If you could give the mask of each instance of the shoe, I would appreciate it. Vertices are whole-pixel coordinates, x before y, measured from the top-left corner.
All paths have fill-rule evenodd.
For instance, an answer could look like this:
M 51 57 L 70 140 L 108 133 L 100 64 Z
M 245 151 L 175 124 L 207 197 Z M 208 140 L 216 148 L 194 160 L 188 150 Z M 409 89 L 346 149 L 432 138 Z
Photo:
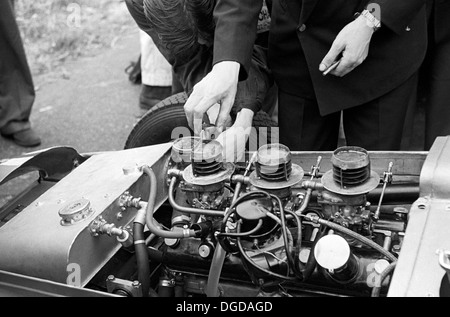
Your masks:
M 30 128 L 30 129 L 23 130 L 9 135 L 2 134 L 3 137 L 10 139 L 18 145 L 20 146 L 27 147 L 35 147 L 40 145 L 41 144 L 41 140 L 34 130 Z
M 140 95 L 139 106 L 141 109 L 148 110 L 161 101 L 172 95 L 172 86 L 154 86 L 142 85 L 142 89 Z

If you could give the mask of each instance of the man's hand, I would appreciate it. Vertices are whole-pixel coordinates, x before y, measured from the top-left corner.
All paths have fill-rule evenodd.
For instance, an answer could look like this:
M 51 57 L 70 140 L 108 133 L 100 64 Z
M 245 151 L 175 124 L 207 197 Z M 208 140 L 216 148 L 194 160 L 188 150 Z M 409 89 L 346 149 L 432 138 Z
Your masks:
M 194 88 L 192 93 L 185 104 L 184 108 L 189 125 L 194 131 L 195 135 L 200 135 L 202 128 L 203 116 L 208 109 L 217 103 L 221 105 L 216 123 L 217 129 L 225 130 L 226 123 L 235 100 L 239 75 L 240 64 L 232 61 L 223 61 L 214 65 L 212 71 L 201 80 Z
M 374 30 L 363 15 L 358 17 L 358 18 L 343 28 L 336 38 L 330 50 L 321 63 L 319 69 L 322 72 L 326 71 L 338 58 L 341 54 L 342 57 L 340 62 L 336 69 L 335 69 L 329 73 L 338 77 L 342 77 L 353 71 L 358 66 L 364 62 L 368 55 L 370 44 Z
M 225 162 L 235 163 L 240 161 L 244 159 L 245 149 L 247 141 L 251 132 L 252 123 L 254 114 L 252 110 L 246 109 L 242 109 L 238 114 L 234 124 L 224 132 L 218 136 L 217 141 L 222 144 L 223 148 L 223 157 Z

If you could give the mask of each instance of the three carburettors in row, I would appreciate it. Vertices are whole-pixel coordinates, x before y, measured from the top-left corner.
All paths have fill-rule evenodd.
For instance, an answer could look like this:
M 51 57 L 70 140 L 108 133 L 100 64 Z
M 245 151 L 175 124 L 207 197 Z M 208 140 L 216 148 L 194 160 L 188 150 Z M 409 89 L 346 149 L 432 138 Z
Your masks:
M 358 147 L 342 147 L 333 152 L 331 159 L 331 169 L 322 174 L 321 168 L 322 156 L 317 156 L 317 162 L 307 174 L 301 166 L 294 163 L 289 149 L 281 144 L 268 144 L 261 147 L 243 165 L 223 161 L 223 147 L 216 141 L 189 137 L 176 140 L 173 145 L 169 172 L 169 201 L 173 209 L 170 232 L 177 233 L 164 239 L 168 258 L 178 259 L 166 263 L 166 280 L 181 276 L 193 285 L 204 285 L 190 289 L 194 293 L 217 295 L 220 282 L 241 280 L 240 288 L 229 288 L 228 292 L 240 290 L 246 285 L 261 292 L 272 292 L 283 294 L 294 294 L 306 292 L 345 293 L 349 294 L 379 292 L 390 283 L 388 275 L 397 259 L 406 226 L 407 213 L 403 210 L 386 210 L 382 204 L 386 188 L 392 181 L 393 164 L 388 165 L 382 177 L 372 170 L 369 154 L 366 150 Z M 181 234 L 187 230 L 194 230 L 195 236 Z M 204 279 L 202 283 L 197 282 L 202 275 Z

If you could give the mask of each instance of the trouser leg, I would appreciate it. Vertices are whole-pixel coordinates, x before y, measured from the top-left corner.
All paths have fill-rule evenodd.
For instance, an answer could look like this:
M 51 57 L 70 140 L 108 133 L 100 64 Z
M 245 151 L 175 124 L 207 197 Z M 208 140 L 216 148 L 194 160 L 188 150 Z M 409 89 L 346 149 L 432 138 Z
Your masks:
M 434 49 L 434 53 L 432 57 L 432 61 L 431 72 L 429 82 L 429 92 L 428 101 L 425 108 L 426 114 L 425 145 L 426 151 L 430 148 L 434 142 L 436 137 L 450 135 L 450 44 L 438 46 Z
M 417 83 L 418 77 L 417 74 L 411 77 L 404 83 L 395 89 L 381 97 L 369 103 L 349 109 L 345 110 L 343 118 L 344 122 L 344 129 L 348 146 L 359 146 L 369 150 L 377 150 L 394 151 L 399 150 L 402 140 L 402 134 L 405 122 L 405 119 L 411 98 L 414 98 L 417 88 Z
M 318 106 L 316 101 L 306 99 L 279 91 L 279 114 L 280 142 L 288 147 L 292 150 L 303 151 L 328 151 L 335 150 L 338 144 L 340 117 L 340 112 L 338 112 L 322 117 L 319 112 Z
M 10 1 L 0 1 L 0 132 L 3 134 L 12 134 L 30 128 L 29 118 L 35 98 L 34 86 L 17 24 L 15 20 L 13 9 Z
M 168 97 L 172 94 L 173 79 L 172 76 L 172 67 L 160 52 L 150 36 L 144 32 L 140 30 L 141 58 L 141 70 L 142 86 L 139 105 L 142 109 L 146 111 L 151 108 L 162 100 Z

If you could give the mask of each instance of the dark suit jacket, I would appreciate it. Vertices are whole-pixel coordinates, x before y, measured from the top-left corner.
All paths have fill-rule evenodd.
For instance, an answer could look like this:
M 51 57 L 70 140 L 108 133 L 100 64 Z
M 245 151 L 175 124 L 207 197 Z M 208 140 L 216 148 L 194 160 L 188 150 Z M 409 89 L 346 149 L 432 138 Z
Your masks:
M 367 6 L 369 0 L 281 0 L 273 2 L 271 33 L 269 41 L 269 63 L 280 89 L 286 93 L 308 98 L 316 98 L 322 115 L 328 114 L 372 101 L 399 86 L 417 71 L 424 58 L 426 51 L 426 21 L 425 0 L 387 0 L 369 1 L 379 5 L 381 16 L 382 28 L 374 34 L 371 42 L 369 56 L 362 64 L 345 77 L 339 78 L 330 75 L 325 77 L 319 71 L 319 65 L 329 50 L 338 33 L 354 19 L 354 14 Z
M 449 22 L 450 14 L 450 0 L 429 0 L 427 4 L 431 15 L 432 15 L 430 28 L 433 28 L 433 32 L 434 37 L 432 41 L 437 44 L 446 43 L 450 43 L 450 20 Z
M 184 87 L 185 91 L 191 92 L 194 85 L 210 72 L 213 65 L 221 61 L 235 61 L 241 64 L 240 80 L 244 80 L 247 78 L 251 63 L 253 47 L 255 41 L 258 18 L 262 5 L 262 0 L 249 1 L 223 0 L 216 0 L 216 5 L 214 11 L 214 16 L 216 24 L 214 43 L 213 47 L 202 45 L 198 51 L 194 53 L 186 60 L 179 60 L 161 44 L 157 34 L 148 26 L 143 8 L 143 0 L 125 0 L 130 13 L 141 29 L 151 36 L 158 48 L 173 67 L 175 73 Z

